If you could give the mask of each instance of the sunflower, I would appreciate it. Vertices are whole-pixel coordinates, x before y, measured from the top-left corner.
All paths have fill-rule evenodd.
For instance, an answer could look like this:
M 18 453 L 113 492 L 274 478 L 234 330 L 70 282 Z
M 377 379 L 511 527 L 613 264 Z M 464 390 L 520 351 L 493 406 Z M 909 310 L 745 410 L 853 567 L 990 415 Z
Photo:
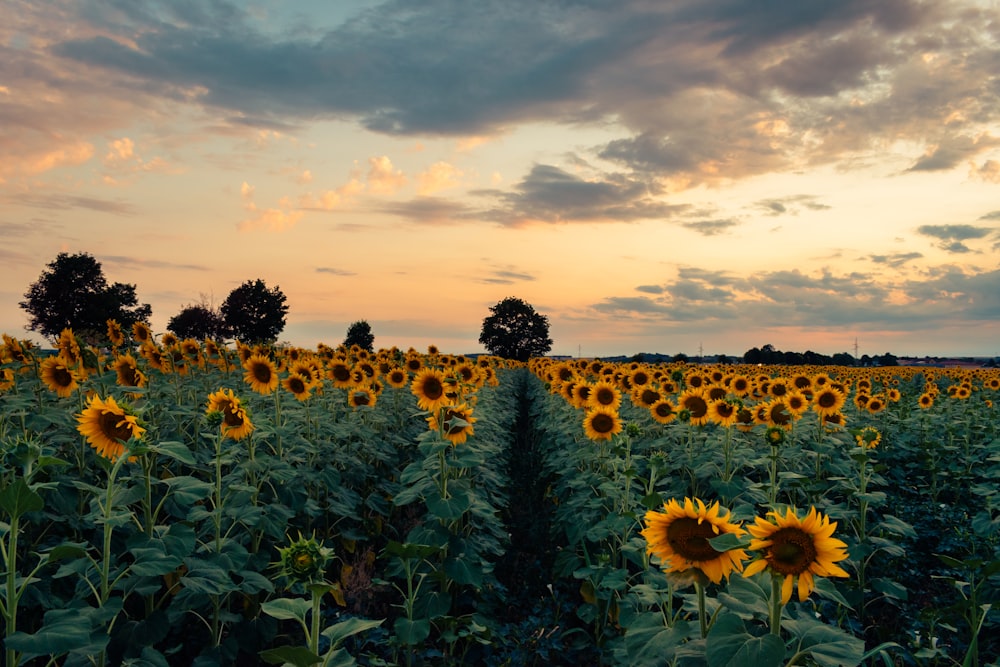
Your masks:
M 812 507 L 804 519 L 800 519 L 792 508 L 787 508 L 783 517 L 779 511 L 770 511 L 767 516 L 772 517 L 773 522 L 757 516 L 754 525 L 747 528 L 754 538 L 748 549 L 761 552 L 761 557 L 748 565 L 743 573 L 747 578 L 769 567 L 774 577 L 784 577 L 782 589 L 782 602 L 786 605 L 791 598 L 793 586 L 797 578 L 798 601 L 805 601 L 815 587 L 814 576 L 826 576 L 849 577 L 848 573 L 835 563 L 848 559 L 847 544 L 831 536 L 837 525 Z
M 12 388 L 15 384 L 15 374 L 13 370 L 9 368 L 0 368 L 0 394 Z
M 573 395 L 570 403 L 575 407 L 582 407 L 587 405 L 592 386 L 589 382 L 580 382 L 573 385 Z
M 407 372 L 404 368 L 394 367 L 384 376 L 390 387 L 397 388 L 405 387 L 409 377 Z
M 781 399 L 773 399 L 765 404 L 768 425 L 779 426 L 786 429 L 791 429 L 793 420 L 795 416 L 789 408 L 785 400 Z
M 677 416 L 677 411 L 676 406 L 667 399 L 664 398 L 649 406 L 649 410 L 651 415 L 654 420 L 661 424 L 667 424 L 676 420 Z
M 308 378 L 299 373 L 291 373 L 281 382 L 282 386 L 288 391 L 293 394 L 299 402 L 307 400 L 311 397 L 311 391 L 312 383 Z
M 921 409 L 927 409 L 933 406 L 934 402 L 934 397 L 930 392 L 925 392 L 920 396 L 918 400 L 918 404 Z
M 595 407 L 589 409 L 584 416 L 583 426 L 586 436 L 592 440 L 610 440 L 612 436 L 622 431 L 623 425 L 617 411 L 606 407 Z
M 690 424 L 697 426 L 706 424 L 710 418 L 708 412 L 708 403 L 705 399 L 701 391 L 697 389 L 687 389 L 678 399 L 678 409 L 687 411 L 690 416 Z
M 810 401 L 803 393 L 797 390 L 791 390 L 786 395 L 784 399 L 788 408 L 793 414 L 797 418 L 801 417 L 810 407 Z
M 279 381 L 277 369 L 273 361 L 269 358 L 261 354 L 253 354 L 242 364 L 245 370 L 244 381 L 248 383 L 252 390 L 262 395 L 269 395 L 278 387 Z
M 352 373 L 352 366 L 347 362 L 343 360 L 335 360 L 328 365 L 327 374 L 335 388 L 345 389 L 353 386 Z
M 109 319 L 106 321 L 107 329 L 107 336 L 112 346 L 116 348 L 124 345 L 125 340 L 121 325 L 116 319 Z
M 629 375 L 629 381 L 632 387 L 645 387 L 651 381 L 651 377 L 648 371 L 644 368 L 640 368 L 634 369 Z
M 439 408 L 449 404 L 453 401 L 448 397 L 448 389 L 446 385 L 446 377 L 443 372 L 433 368 L 424 368 L 416 374 L 411 384 L 411 391 L 417 398 L 418 407 L 423 411 L 434 412 Z
M 206 413 L 209 414 L 215 412 L 221 413 L 222 419 L 220 426 L 220 430 L 223 436 L 237 441 L 249 436 L 255 428 L 251 421 L 246 408 L 242 406 L 240 399 L 236 397 L 231 389 L 222 389 L 209 395 Z
M 737 396 L 742 398 L 748 396 L 753 388 L 749 378 L 743 375 L 736 375 L 730 380 L 729 387 L 730 392 Z
M 649 386 L 643 386 L 633 389 L 632 398 L 634 404 L 648 408 L 663 398 L 662 394 L 656 388 Z
M 368 385 L 363 385 L 354 386 L 348 389 L 348 403 L 350 407 L 355 408 L 362 406 L 374 407 L 377 401 L 377 396 Z
M 708 412 L 710 420 L 724 427 L 729 427 L 736 423 L 737 419 L 738 406 L 723 399 L 719 399 L 711 402 L 708 407 Z
M 714 583 L 719 584 L 724 576 L 728 579 L 733 570 L 743 572 L 743 562 L 748 556 L 742 548 L 719 552 L 711 545 L 710 540 L 722 534 L 731 534 L 741 537 L 747 532 L 738 525 L 729 521 L 730 513 L 722 509 L 717 501 L 708 508 L 701 499 L 684 498 L 683 505 L 673 498 L 663 505 L 665 512 L 648 510 L 644 518 L 646 526 L 641 532 L 647 543 L 647 553 L 656 556 L 665 572 L 683 572 L 690 569 L 697 569 Z
M 881 434 L 879 430 L 871 426 L 865 426 L 855 434 L 855 439 L 859 447 L 863 447 L 869 449 L 874 449 L 881 443 Z
M 870 397 L 865 406 L 869 413 L 876 414 L 883 411 L 887 405 L 882 394 L 875 394 Z
M 146 387 L 147 378 L 138 367 L 136 360 L 130 353 L 116 357 L 113 365 L 116 375 L 118 385 L 128 387 Z
M 40 364 L 40 375 L 42 380 L 51 391 L 64 398 L 70 396 L 74 390 L 78 388 L 79 373 L 74 369 L 60 356 L 49 356 Z
M 613 383 L 606 380 L 600 380 L 593 384 L 591 389 L 587 407 L 591 408 L 602 407 L 608 408 L 617 411 L 621 403 L 621 392 Z
M 135 322 L 132 326 L 132 337 L 141 343 L 147 343 L 153 340 L 153 332 L 149 330 L 149 325 L 144 322 Z
M 465 443 L 468 437 L 475 434 L 473 424 L 478 420 L 473 416 L 473 409 L 466 403 L 453 406 L 445 406 L 427 418 L 430 430 L 438 430 L 442 436 L 456 446 Z
M 164 347 L 172 347 L 179 344 L 179 340 L 177 336 L 170 332 L 166 332 L 161 336 L 160 340 L 160 344 Z
M 822 387 L 817 390 L 813 397 L 812 409 L 820 416 L 823 417 L 839 412 L 843 407 L 846 402 L 846 396 L 843 392 L 831 387 Z
M 78 425 L 77 430 L 97 452 L 101 456 L 113 462 L 117 461 L 126 451 L 124 444 L 133 439 L 141 439 L 146 430 L 139 424 L 136 416 L 129 414 L 123 406 L 119 406 L 113 397 L 108 397 L 105 401 L 96 395 L 88 400 L 86 408 L 77 417 Z

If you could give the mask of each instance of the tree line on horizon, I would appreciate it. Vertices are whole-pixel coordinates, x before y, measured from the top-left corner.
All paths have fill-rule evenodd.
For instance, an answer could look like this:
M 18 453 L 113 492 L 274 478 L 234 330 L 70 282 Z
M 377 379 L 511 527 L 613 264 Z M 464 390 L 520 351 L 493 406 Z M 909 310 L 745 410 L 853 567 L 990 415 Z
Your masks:
M 38 280 L 31 284 L 18 306 L 30 316 L 26 330 L 35 332 L 54 342 L 65 329 L 71 329 L 83 342 L 98 345 L 108 341 L 108 321 L 113 320 L 128 332 L 136 322 L 148 324 L 153 311 L 151 305 L 139 302 L 135 284 L 109 283 L 98 260 L 86 252 L 71 254 L 62 251 L 43 271 Z M 288 310 L 287 298 L 277 285 L 270 289 L 262 279 L 246 281 L 231 292 L 217 309 L 202 295 L 200 302 L 187 305 L 169 319 L 166 329 L 180 339 L 235 339 L 248 344 L 274 344 L 284 329 Z M 491 314 L 484 319 L 479 341 L 491 354 L 522 361 L 547 354 L 552 346 L 547 317 L 536 312 L 531 305 L 516 297 L 507 297 L 490 308 Z M 374 335 L 367 320 L 357 320 L 348 327 L 343 344 L 374 351 Z

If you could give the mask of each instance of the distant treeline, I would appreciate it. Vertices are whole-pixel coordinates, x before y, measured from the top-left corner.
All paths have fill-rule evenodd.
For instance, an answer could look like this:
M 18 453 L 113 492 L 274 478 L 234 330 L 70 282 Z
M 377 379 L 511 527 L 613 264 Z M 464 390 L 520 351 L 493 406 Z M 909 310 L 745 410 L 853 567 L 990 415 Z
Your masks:
M 688 362 L 711 362 L 724 364 L 739 363 L 773 365 L 825 365 L 848 366 L 899 366 L 898 357 L 890 353 L 875 356 L 863 355 L 858 359 L 846 352 L 828 355 L 811 351 L 797 352 L 776 350 L 770 343 L 759 348 L 755 347 L 748 350 L 740 357 L 722 354 L 699 357 L 690 357 L 683 353 L 668 355 L 657 353 L 639 353 L 630 357 L 620 358 L 647 363 L 661 363 L 673 361 Z

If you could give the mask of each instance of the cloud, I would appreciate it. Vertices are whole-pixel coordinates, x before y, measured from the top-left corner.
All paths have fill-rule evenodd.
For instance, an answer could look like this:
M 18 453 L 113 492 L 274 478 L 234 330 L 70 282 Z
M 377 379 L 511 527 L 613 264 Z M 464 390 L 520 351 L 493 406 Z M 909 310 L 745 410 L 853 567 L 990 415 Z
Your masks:
M 973 252 L 963 241 L 982 239 L 998 231 L 994 228 L 963 224 L 952 224 L 948 225 L 922 225 L 916 229 L 919 234 L 939 239 L 938 247 L 946 252 L 958 254 Z
M 490 272 L 487 276 L 479 279 L 479 282 L 487 284 L 505 285 L 514 284 L 520 282 L 529 282 L 537 280 L 534 275 L 514 270 L 511 268 L 496 268 Z
M 482 190 L 474 193 L 493 197 L 500 205 L 484 213 L 482 217 L 508 225 L 517 225 L 535 222 L 547 223 L 598 222 L 631 222 L 650 219 L 669 219 L 689 209 L 689 205 L 671 205 L 660 202 L 655 197 L 663 193 L 659 185 L 621 174 L 597 174 L 587 180 L 553 165 L 538 164 L 510 191 Z
M 981 166 L 977 166 L 974 162 L 969 161 L 970 171 L 970 177 L 975 180 L 979 180 L 990 183 L 1000 184 L 1000 161 L 991 159 L 985 161 Z
M 704 236 L 713 236 L 721 234 L 727 230 L 738 225 L 737 221 L 729 220 L 705 220 L 701 221 L 687 222 L 682 223 L 683 227 L 690 229 Z
M 12 204 L 50 210 L 71 210 L 79 208 L 122 216 L 134 216 L 139 213 L 139 209 L 131 203 L 119 200 L 109 200 L 87 196 L 56 193 L 51 194 L 37 193 L 20 193 L 4 196 L 4 200 Z
M 922 258 L 923 254 L 919 252 L 908 252 L 906 253 L 896 253 L 885 255 L 870 255 L 870 258 L 874 263 L 885 264 L 893 268 L 898 268 L 911 261 Z
M 459 185 L 463 176 L 463 172 L 450 163 L 440 161 L 433 164 L 425 171 L 417 175 L 418 184 L 417 193 L 423 196 L 431 195 L 442 190 L 453 188 Z
M 390 159 L 385 156 L 369 157 L 369 169 L 366 179 L 367 191 L 374 194 L 391 194 L 405 186 L 408 180 L 405 175 L 394 167 Z
M 319 267 L 315 269 L 317 273 L 323 273 L 341 277 L 347 277 L 357 275 L 354 271 L 347 270 L 330 267 Z
M 974 138 L 969 136 L 960 135 L 956 136 L 949 136 L 929 148 L 925 153 L 908 171 L 938 171 L 951 169 L 970 158 L 985 150 L 997 145 L 1000 140 L 987 134 L 983 134 Z
M 794 195 L 785 197 L 765 199 L 754 202 L 753 207 L 771 217 L 787 214 L 796 216 L 804 208 L 815 211 L 828 210 L 830 206 L 817 202 L 818 197 L 811 195 Z
M 261 230 L 276 232 L 281 232 L 289 230 L 303 217 L 304 213 L 299 210 L 285 210 L 273 208 L 263 209 L 252 208 L 250 216 L 240 221 L 237 226 L 238 230 L 242 232 Z
M 379 207 L 381 211 L 419 224 L 436 225 L 445 225 L 454 224 L 474 217 L 474 213 L 471 208 L 459 202 L 437 197 L 419 197 L 408 201 L 388 203 Z
M 101 262 L 107 263 L 115 266 L 140 269 L 163 269 L 187 271 L 210 271 L 212 267 L 204 265 L 173 262 L 128 256 L 116 255 L 100 255 L 99 258 Z

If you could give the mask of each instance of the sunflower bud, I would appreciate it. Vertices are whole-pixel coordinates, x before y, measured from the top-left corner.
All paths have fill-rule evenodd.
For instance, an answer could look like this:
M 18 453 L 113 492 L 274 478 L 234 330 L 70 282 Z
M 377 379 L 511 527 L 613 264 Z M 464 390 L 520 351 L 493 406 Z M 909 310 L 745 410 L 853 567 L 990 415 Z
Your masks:
M 293 584 L 307 584 L 321 582 L 325 576 L 326 567 L 333 553 L 332 549 L 324 547 L 313 535 L 306 539 L 300 534 L 298 540 L 292 541 L 288 547 L 278 548 L 280 573 Z
M 785 442 L 786 434 L 784 429 L 779 426 L 769 426 L 765 432 L 765 441 L 772 447 L 779 447 Z

